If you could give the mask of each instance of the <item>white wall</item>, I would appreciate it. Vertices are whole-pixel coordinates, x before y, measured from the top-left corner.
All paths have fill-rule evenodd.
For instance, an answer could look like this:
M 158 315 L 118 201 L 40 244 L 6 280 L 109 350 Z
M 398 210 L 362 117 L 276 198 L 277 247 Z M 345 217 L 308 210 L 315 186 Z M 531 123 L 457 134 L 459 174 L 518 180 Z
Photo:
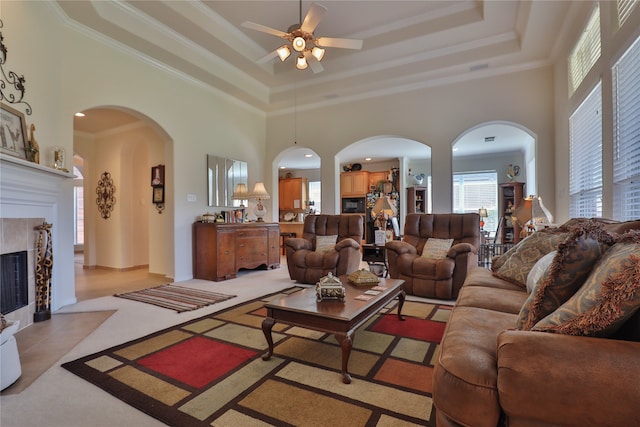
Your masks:
M 26 99 L 33 107 L 33 114 L 27 117 L 27 122 L 36 124 L 38 141 L 43 152 L 55 145 L 64 146 L 70 160 L 73 149 L 73 116 L 75 112 L 98 106 L 123 106 L 143 114 L 162 127 L 172 142 L 171 152 L 166 153 L 167 180 L 171 180 L 172 189 L 171 200 L 164 212 L 172 226 L 167 243 L 167 254 L 162 261 L 166 266 L 166 274 L 180 281 L 192 277 L 192 222 L 209 209 L 206 205 L 206 153 L 246 160 L 250 167 L 250 185 L 264 179 L 265 138 L 266 120 L 264 114 L 221 94 L 171 74 L 144 61 L 131 54 L 123 52 L 64 24 L 56 8 L 45 2 L 2 2 L 3 37 L 9 51 L 6 67 L 26 77 Z M 69 201 L 63 220 L 65 240 L 68 244 L 68 256 L 57 260 L 67 272 L 62 283 L 57 285 L 67 291 L 74 288 L 73 269 L 73 217 L 72 188 L 70 184 L 62 198 Z M 197 202 L 186 202 L 186 194 L 196 194 Z M 149 169 L 144 164 L 145 176 Z
M 431 147 L 432 163 L 434 212 L 450 212 L 452 204 L 451 168 L 451 144 L 463 132 L 479 124 L 491 121 L 505 121 L 519 124 L 538 135 L 537 160 L 540 170 L 538 176 L 538 187 L 541 194 L 555 194 L 554 183 L 554 169 L 553 70 L 550 65 L 536 69 L 444 86 L 325 107 L 309 111 L 298 111 L 298 143 L 312 148 L 321 156 L 322 166 L 323 195 L 338 189 L 340 168 L 335 161 L 335 154 L 351 143 L 378 135 L 393 135 L 421 142 Z M 270 117 L 268 122 L 267 143 L 267 165 L 271 165 L 271 160 L 289 144 L 290 121 L 287 115 Z M 337 212 L 338 207 L 334 198 L 323 198 L 323 212 Z M 550 196 L 549 208 L 554 211 Z

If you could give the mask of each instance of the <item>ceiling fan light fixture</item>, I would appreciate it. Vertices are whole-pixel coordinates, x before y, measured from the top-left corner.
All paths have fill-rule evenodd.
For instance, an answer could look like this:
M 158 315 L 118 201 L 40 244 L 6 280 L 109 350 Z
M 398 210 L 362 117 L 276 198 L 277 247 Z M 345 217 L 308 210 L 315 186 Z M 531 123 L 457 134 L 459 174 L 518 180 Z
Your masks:
M 325 53 L 325 49 L 319 48 L 321 47 L 314 46 L 311 52 L 313 56 L 318 60 L 316 61 L 321 61 Z
M 285 45 L 284 45 L 277 49 L 277 53 L 281 61 L 283 62 L 290 56 L 291 52 L 289 46 Z
M 299 52 L 300 52 L 304 50 L 306 46 L 306 42 L 304 38 L 299 36 L 298 36 L 293 39 L 292 43 L 293 49 Z
M 306 59 L 304 56 L 305 55 L 300 55 L 297 59 L 296 63 L 296 67 L 297 69 L 302 70 L 306 69 L 308 66 Z

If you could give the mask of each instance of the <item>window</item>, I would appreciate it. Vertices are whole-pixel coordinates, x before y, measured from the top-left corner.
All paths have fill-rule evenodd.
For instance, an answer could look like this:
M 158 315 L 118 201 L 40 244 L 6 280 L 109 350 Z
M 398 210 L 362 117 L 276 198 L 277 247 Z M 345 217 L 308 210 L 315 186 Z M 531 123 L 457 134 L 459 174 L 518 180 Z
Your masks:
M 83 187 L 83 178 L 79 169 L 74 166 L 73 172 L 78 178 L 74 179 L 74 245 L 84 245 L 84 210 Z
M 599 7 L 596 7 L 593 12 L 583 33 L 569 57 L 569 86 L 571 95 L 576 90 L 587 74 L 601 55 L 600 22 Z
M 488 212 L 488 216 L 485 220 L 484 230 L 489 231 L 496 231 L 498 222 L 497 189 L 497 171 L 491 171 L 489 172 L 481 172 L 454 174 L 453 181 L 453 211 L 456 213 L 478 213 L 480 208 L 486 208 Z
M 602 126 L 601 107 L 602 103 L 601 86 L 600 81 L 593 90 L 571 116 L 569 120 L 570 143 L 569 176 L 570 198 L 570 217 L 602 217 Z
M 640 218 L 640 75 L 640 37 L 633 44 L 614 66 L 612 72 L 613 76 L 614 120 L 613 186 L 614 218 L 618 220 L 628 220 Z
M 618 27 L 622 27 L 627 18 L 630 14 L 637 2 L 637 0 L 617 0 Z
M 319 214 L 321 211 L 321 181 L 312 181 L 308 183 L 309 198 L 308 196 L 309 204 L 309 208 L 315 212 L 313 213 Z

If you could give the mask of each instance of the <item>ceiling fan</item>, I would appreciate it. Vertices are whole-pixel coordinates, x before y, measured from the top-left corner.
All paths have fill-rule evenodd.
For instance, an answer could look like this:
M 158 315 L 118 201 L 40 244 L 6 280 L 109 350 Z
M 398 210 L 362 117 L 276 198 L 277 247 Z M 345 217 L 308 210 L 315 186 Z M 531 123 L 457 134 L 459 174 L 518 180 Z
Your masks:
M 291 25 L 286 32 L 248 21 L 242 23 L 243 27 L 263 32 L 287 40 L 290 44 L 285 44 L 257 61 L 259 63 L 265 63 L 277 57 L 283 62 L 291 55 L 292 50 L 298 53 L 296 60 L 296 69 L 306 69 L 309 65 L 314 73 L 322 72 L 323 68 L 320 62 L 323 58 L 326 47 L 350 49 L 358 50 L 362 48 L 363 40 L 323 37 L 315 37 L 314 32 L 322 17 L 327 10 L 325 7 L 313 2 L 303 21 L 302 18 L 302 0 L 300 0 L 300 20 L 298 24 Z

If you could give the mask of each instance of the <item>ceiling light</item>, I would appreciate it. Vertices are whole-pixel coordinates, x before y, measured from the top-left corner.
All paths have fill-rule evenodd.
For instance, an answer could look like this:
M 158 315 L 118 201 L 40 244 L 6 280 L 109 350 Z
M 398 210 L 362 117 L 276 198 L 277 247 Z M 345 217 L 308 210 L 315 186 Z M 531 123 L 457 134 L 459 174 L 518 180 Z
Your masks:
M 306 46 L 306 42 L 303 37 L 298 36 L 293 39 L 292 43 L 293 49 L 299 52 L 300 52 L 304 50 Z
M 278 167 L 281 169 L 285 169 L 287 167 L 283 166 Z
M 296 67 L 297 69 L 302 70 L 306 69 L 308 65 L 306 60 L 304 56 L 302 55 L 301 55 L 297 58 Z
M 372 158 L 369 157 L 365 158 L 365 161 L 371 161 L 371 159 Z
M 325 49 L 320 48 L 316 46 L 314 46 L 311 51 L 312 55 L 319 61 L 321 61 L 325 53 Z
M 81 112 L 78 112 L 74 114 L 76 115 L 74 116 L 79 117 L 85 117 L 85 114 Z
M 309 158 L 313 157 L 312 156 L 312 154 L 305 154 L 304 157 Z
M 277 49 L 277 53 L 281 61 L 283 62 L 289 57 L 291 52 L 289 46 L 285 45 L 284 45 Z

